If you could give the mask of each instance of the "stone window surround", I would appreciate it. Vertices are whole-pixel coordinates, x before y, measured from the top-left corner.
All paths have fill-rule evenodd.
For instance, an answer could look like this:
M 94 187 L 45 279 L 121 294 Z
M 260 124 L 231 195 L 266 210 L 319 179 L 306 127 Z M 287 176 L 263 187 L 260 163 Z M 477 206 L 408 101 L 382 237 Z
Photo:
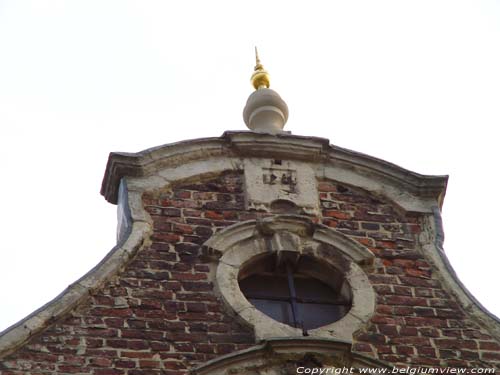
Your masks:
M 353 334 L 367 323 L 375 310 L 375 294 L 363 267 L 368 267 L 373 263 L 374 255 L 370 250 L 343 234 L 323 225 L 313 223 L 309 217 L 294 215 L 277 215 L 256 221 L 252 220 L 235 224 L 215 234 L 204 245 L 209 253 L 217 254 L 217 265 L 215 279 L 216 289 L 227 306 L 242 320 L 253 327 L 258 341 L 265 339 L 280 337 L 302 337 L 302 330 L 276 321 L 255 308 L 244 296 L 239 287 L 238 278 L 240 271 L 248 262 L 258 256 L 284 250 L 295 251 L 304 254 L 311 255 L 342 273 L 351 290 L 352 296 L 352 308 L 342 319 L 324 326 L 308 331 L 309 337 L 336 339 L 351 343 Z

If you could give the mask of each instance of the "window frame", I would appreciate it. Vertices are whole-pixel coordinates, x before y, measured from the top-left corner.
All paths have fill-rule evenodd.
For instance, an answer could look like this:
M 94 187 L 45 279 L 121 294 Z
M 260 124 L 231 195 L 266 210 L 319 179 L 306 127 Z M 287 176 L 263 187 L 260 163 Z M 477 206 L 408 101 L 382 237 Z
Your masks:
M 259 265 L 249 265 L 250 272 L 240 271 L 245 277 L 238 280 L 239 287 L 246 299 L 260 311 L 279 322 L 301 329 L 303 336 L 309 336 L 308 331 L 327 324 L 317 325 L 314 320 L 314 316 L 304 314 L 305 306 L 310 307 L 306 310 L 318 308 L 317 313 L 321 315 L 321 308 L 315 305 L 330 306 L 341 306 L 345 309 L 339 308 L 337 312 L 332 312 L 332 319 L 318 319 L 322 320 L 329 320 L 328 324 L 339 320 L 347 314 L 352 305 L 350 293 L 342 295 L 341 285 L 334 285 L 325 282 L 308 274 L 307 268 L 312 267 L 322 268 L 313 258 L 307 255 L 301 255 L 296 262 L 292 262 L 293 257 L 288 257 L 279 266 L 275 256 L 271 254 L 258 261 L 271 266 L 272 270 L 267 272 L 260 269 Z M 289 314 L 284 314 L 280 317 L 275 317 L 264 302 L 260 306 L 255 301 L 276 301 L 284 303 L 287 311 L 291 312 L 289 319 L 285 317 Z M 282 285 L 282 290 L 274 294 L 264 291 L 255 293 L 255 289 L 262 289 L 261 279 L 267 285 Z M 315 297 L 312 290 L 307 293 L 306 289 L 316 286 L 316 290 L 329 294 L 328 296 Z M 311 285 L 303 284 L 303 280 L 310 280 Z M 304 291 L 312 297 L 304 297 Z M 332 274 L 339 274 L 335 270 L 331 269 Z M 346 282 L 342 277 L 340 283 Z M 251 287 L 253 283 L 257 288 Z M 252 279 L 249 286 L 249 279 Z
M 363 268 L 371 268 L 374 257 L 370 250 L 345 235 L 325 226 L 312 222 L 309 217 L 294 215 L 277 215 L 258 221 L 254 220 L 238 223 L 226 228 L 212 236 L 204 245 L 204 252 L 216 262 L 215 279 L 215 288 L 224 302 L 234 313 L 237 319 L 253 327 L 257 341 L 273 337 L 295 337 L 304 335 L 302 330 L 274 320 L 259 310 L 246 299 L 239 287 L 238 281 L 240 271 L 245 270 L 246 266 L 271 253 L 282 254 L 287 250 L 299 257 L 303 254 L 312 256 L 322 263 L 337 270 L 342 275 L 346 282 L 344 287 L 352 291 L 352 306 L 348 313 L 338 321 L 308 331 L 309 336 L 338 339 L 352 343 L 352 334 L 366 324 L 374 313 L 375 305 L 375 293 Z M 311 275 L 323 281 L 330 275 L 323 275 L 320 270 L 311 270 Z

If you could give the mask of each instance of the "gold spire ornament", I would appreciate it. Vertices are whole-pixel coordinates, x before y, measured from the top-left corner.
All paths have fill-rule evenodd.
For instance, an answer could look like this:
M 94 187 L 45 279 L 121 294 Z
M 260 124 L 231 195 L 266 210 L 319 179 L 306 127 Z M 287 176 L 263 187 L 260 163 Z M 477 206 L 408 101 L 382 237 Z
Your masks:
M 264 68 L 260 61 L 258 54 L 257 47 L 255 47 L 256 63 L 254 70 L 254 72 L 251 77 L 251 81 L 253 86 L 256 90 L 263 88 L 269 88 L 270 86 L 270 77 L 268 73 Z
M 276 91 L 269 88 L 270 84 L 270 79 L 269 75 L 261 63 L 258 55 L 257 48 L 255 48 L 256 60 L 254 71 L 251 77 L 251 81 L 255 91 L 250 94 L 243 111 L 243 118 L 246 125 L 251 131 L 256 133 L 277 134 L 282 133 L 285 124 L 288 118 L 288 108 L 286 104 Z

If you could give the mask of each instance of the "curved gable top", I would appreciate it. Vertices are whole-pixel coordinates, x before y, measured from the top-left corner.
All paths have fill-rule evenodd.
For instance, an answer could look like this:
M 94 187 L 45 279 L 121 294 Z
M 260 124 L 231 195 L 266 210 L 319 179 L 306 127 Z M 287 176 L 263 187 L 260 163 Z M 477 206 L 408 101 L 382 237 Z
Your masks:
M 266 157 L 276 159 L 300 160 L 322 165 L 324 169 L 316 171 L 319 177 L 354 180 L 356 185 L 369 189 L 373 179 L 380 183 L 374 189 L 395 198 L 403 193 L 425 201 L 436 202 L 441 208 L 447 185 L 448 176 L 428 176 L 409 171 L 394 164 L 361 153 L 330 145 L 328 139 L 284 134 L 273 135 L 249 132 L 225 132 L 220 138 L 204 138 L 185 141 L 165 145 L 145 150 L 138 153 L 110 153 L 100 193 L 110 202 L 116 204 L 118 200 L 118 188 L 122 177 L 144 177 L 149 176 L 165 168 L 178 166 L 198 160 L 204 160 L 213 157 L 243 158 L 254 157 Z M 415 204 L 411 204 L 404 209 L 411 210 Z M 415 210 L 422 211 L 418 206 Z
M 102 185 L 101 193 L 110 202 L 117 203 L 119 186 L 122 186 L 122 204 L 128 221 L 118 243 L 99 264 L 52 301 L 11 327 L 0 333 L 0 357 L 14 351 L 36 334 L 45 329 L 85 300 L 89 294 L 118 272 L 146 243 L 152 231 L 151 219 L 142 205 L 142 193 L 153 186 L 165 186 L 172 182 L 204 172 L 218 173 L 225 168 L 241 170 L 241 159 L 248 157 L 264 157 L 306 161 L 315 166 L 316 176 L 320 178 L 331 178 L 343 183 L 342 178 L 362 187 L 367 185 L 367 181 L 378 181 L 373 191 L 387 195 L 396 202 L 401 202 L 401 197 L 410 196 L 417 201 L 426 200 L 435 207 L 425 215 L 429 234 L 422 245 L 424 251 L 431 256 L 444 276 L 443 280 L 458 297 L 463 306 L 472 315 L 496 337 L 500 337 L 500 325 L 498 320 L 484 309 L 470 294 L 458 280 L 447 260 L 441 245 L 442 235 L 436 203 L 441 205 L 445 193 L 447 176 L 425 176 L 404 169 L 388 162 L 359 153 L 330 145 L 326 139 L 282 134 L 272 135 L 244 132 L 225 132 L 221 138 L 209 138 L 186 141 L 149 149 L 135 154 L 111 152 Z M 211 166 L 211 170 L 191 168 L 194 163 Z M 220 164 L 205 162 L 213 158 L 223 160 Z M 321 227 L 316 227 L 315 235 L 321 235 Z M 183 172 L 174 174 L 175 170 Z M 133 189 L 127 190 L 129 184 Z

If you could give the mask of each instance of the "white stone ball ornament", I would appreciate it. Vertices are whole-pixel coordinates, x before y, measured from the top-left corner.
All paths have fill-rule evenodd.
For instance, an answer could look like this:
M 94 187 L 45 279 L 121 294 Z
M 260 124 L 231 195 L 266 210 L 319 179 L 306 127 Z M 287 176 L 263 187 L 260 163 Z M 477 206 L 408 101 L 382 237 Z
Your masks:
M 249 96 L 243 112 L 243 116 L 245 123 L 250 130 L 255 132 L 273 134 L 281 133 L 288 118 L 288 109 L 287 105 L 281 97 L 274 90 L 267 88 L 259 88 Z
M 288 118 L 288 108 L 286 104 L 276 91 L 269 89 L 270 83 L 270 76 L 261 64 L 256 47 L 255 51 L 256 57 L 256 64 L 251 78 L 251 82 L 256 91 L 251 94 L 248 99 L 243 112 L 243 116 L 245 123 L 250 130 L 254 132 L 272 134 L 282 133 L 285 124 Z

